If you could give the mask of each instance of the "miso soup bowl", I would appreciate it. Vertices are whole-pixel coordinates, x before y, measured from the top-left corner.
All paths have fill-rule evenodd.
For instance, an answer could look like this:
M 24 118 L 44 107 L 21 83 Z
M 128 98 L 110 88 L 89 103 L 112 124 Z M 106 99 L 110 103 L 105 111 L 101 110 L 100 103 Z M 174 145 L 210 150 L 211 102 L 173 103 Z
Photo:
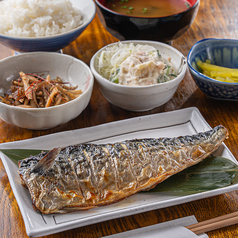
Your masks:
M 0 101 L 0 118 L 9 124 L 28 129 L 39 130 L 48 129 L 65 123 L 77 117 L 87 106 L 90 100 L 92 92 L 94 80 L 91 70 L 85 63 L 80 60 L 68 55 L 51 52 L 35 52 L 31 53 L 26 53 L 15 56 L 11 56 L 0 61 L 0 95 L 3 96 L 6 91 L 10 89 L 11 81 L 19 78 L 19 72 L 22 71 L 25 73 L 41 73 L 49 74 L 52 80 L 59 77 L 65 82 L 69 82 L 73 86 L 78 86 L 78 89 L 82 89 L 82 94 L 75 99 L 60 105 L 43 108 L 25 108 L 9 105 L 6 104 Z
M 184 56 L 178 50 L 167 44 L 158 42 L 148 41 L 133 41 L 125 41 L 121 43 L 145 44 L 150 45 L 154 47 L 159 51 L 163 58 L 171 57 L 171 62 L 176 69 L 179 69 L 180 72 L 176 78 L 170 81 L 164 83 L 156 84 L 148 86 L 129 86 L 121 85 L 111 82 L 107 79 L 100 75 L 98 71 L 98 59 L 101 52 L 107 47 L 117 43 L 109 44 L 111 45 L 106 46 L 95 53 L 90 62 L 90 67 L 101 92 L 106 99 L 112 104 L 126 110 L 133 111 L 147 111 L 153 109 L 162 105 L 169 101 L 173 96 L 184 77 L 186 72 L 186 61 Z
M 116 12 L 109 9 L 105 6 L 106 0 L 95 0 L 97 5 L 100 10 L 99 18 L 107 31 L 120 40 L 152 40 L 164 42 L 169 42 L 179 37 L 190 27 L 194 20 L 197 14 L 199 7 L 200 0 L 188 0 L 191 6 L 190 8 L 185 11 L 173 15 L 161 17 L 137 17 L 129 15 L 124 15 Z
M 238 40 L 232 39 L 227 39 L 210 38 L 201 40 L 194 44 L 189 53 L 187 58 L 189 70 L 196 84 L 203 93 L 210 97 L 215 99 L 226 100 L 231 100 L 238 101 L 238 83 L 232 83 L 219 81 L 206 76 L 202 72 L 197 65 L 197 61 L 200 60 L 205 63 L 206 59 L 211 60 L 211 64 L 230 68 L 234 68 L 238 69 Z

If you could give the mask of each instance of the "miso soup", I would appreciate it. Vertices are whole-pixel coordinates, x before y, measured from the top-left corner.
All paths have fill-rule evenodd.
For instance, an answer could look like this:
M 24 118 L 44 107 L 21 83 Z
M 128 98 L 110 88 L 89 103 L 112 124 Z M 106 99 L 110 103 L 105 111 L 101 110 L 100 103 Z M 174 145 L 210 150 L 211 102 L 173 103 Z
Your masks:
M 191 5 L 187 0 L 107 0 L 105 4 L 106 7 L 114 11 L 122 14 L 134 16 L 139 17 L 160 17 L 173 15 L 185 11 L 192 6 Z

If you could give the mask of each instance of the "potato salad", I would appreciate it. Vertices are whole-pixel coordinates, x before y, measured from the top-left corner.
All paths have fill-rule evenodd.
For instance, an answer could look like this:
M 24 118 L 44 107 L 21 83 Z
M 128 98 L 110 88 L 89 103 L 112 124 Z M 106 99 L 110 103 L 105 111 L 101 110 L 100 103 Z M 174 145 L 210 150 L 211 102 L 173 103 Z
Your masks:
M 177 73 L 170 61 L 170 58 L 166 59 L 162 58 L 159 51 L 152 46 L 148 45 L 134 44 L 133 43 L 127 44 L 120 42 L 104 49 L 101 53 L 98 59 L 98 70 L 101 75 L 112 82 L 122 85 L 133 86 L 144 86 L 167 82 L 173 79 L 177 76 Z

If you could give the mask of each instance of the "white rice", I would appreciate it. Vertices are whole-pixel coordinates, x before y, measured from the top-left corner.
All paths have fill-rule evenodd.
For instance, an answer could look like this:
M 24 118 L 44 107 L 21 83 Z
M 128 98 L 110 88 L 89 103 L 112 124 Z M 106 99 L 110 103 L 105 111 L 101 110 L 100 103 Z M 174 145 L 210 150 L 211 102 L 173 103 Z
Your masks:
M 55 35 L 69 31 L 79 26 L 83 23 L 83 19 L 80 10 L 73 7 L 72 3 L 68 0 L 4 0 L 2 1 L 0 0 L 0 33 L 2 34 L 14 36 L 19 37 L 35 37 L 50 36 Z

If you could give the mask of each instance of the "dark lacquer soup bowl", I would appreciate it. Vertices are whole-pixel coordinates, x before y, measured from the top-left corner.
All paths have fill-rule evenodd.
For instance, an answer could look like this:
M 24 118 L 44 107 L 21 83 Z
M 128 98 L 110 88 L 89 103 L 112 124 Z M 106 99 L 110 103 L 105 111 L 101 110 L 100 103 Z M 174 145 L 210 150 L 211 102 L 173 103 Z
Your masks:
M 106 7 L 107 0 L 95 0 L 97 5 L 100 10 L 99 18 L 104 26 L 112 35 L 120 40 L 152 40 L 164 42 L 170 42 L 175 39 L 182 35 L 192 24 L 197 13 L 199 6 L 200 0 L 189 0 L 185 1 L 191 6 L 183 11 L 176 14 L 167 16 L 159 17 L 150 17 L 145 15 L 144 17 L 138 17 L 127 14 L 118 13 Z

